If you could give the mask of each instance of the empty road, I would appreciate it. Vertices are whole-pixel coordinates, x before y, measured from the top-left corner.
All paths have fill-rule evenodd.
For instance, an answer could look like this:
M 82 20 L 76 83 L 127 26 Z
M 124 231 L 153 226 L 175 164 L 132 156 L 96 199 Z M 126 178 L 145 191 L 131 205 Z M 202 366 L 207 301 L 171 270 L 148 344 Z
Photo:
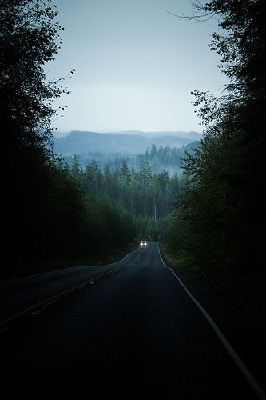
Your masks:
M 175 276 L 162 261 L 157 242 L 152 242 L 147 247 L 137 249 L 119 262 L 104 267 L 77 267 L 4 282 L 0 284 L 1 316 L 0 335 L 1 349 L 1 392 L 8 396 L 27 394 L 41 395 L 47 392 L 52 396 L 56 393 L 61 396 L 83 393 L 80 397 L 97 398 L 182 399 L 251 399 L 262 398 L 243 375 L 206 318 Z

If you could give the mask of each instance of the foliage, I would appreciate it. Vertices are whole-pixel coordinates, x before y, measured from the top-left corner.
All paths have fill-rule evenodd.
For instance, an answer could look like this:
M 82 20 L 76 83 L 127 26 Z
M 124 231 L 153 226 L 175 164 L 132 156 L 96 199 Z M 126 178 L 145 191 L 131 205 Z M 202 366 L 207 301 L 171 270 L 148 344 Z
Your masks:
M 220 28 L 224 29 L 224 34 L 214 33 L 211 48 L 217 51 L 221 58 L 221 67 L 230 80 L 227 90 L 221 98 L 215 98 L 206 92 L 194 92 L 196 98 L 195 105 L 205 127 L 205 134 L 200 146 L 194 154 L 187 156 L 184 167 L 187 179 L 187 187 L 176 209 L 175 219 L 170 228 L 173 237 L 180 236 L 180 225 L 185 221 L 186 229 L 176 241 L 175 250 L 184 248 L 189 250 L 200 267 L 212 274 L 219 270 L 224 272 L 224 277 L 229 271 L 235 273 L 240 271 L 245 274 L 264 273 L 265 253 L 265 195 L 263 191 L 266 173 L 264 160 L 265 144 L 265 76 L 265 2 L 260 0 L 246 0 L 242 2 L 235 0 L 212 0 L 199 7 L 204 16 L 218 14 Z M 190 239 L 187 240 L 186 232 L 190 231 Z
M 72 163 L 67 167 L 72 175 L 77 180 L 78 180 L 89 197 L 93 198 L 97 201 L 103 199 L 111 205 L 116 204 L 122 209 L 132 216 L 137 217 L 148 218 L 156 220 L 165 216 L 172 210 L 176 199 L 179 195 L 181 184 L 181 178 L 176 174 L 170 177 L 167 171 L 162 171 L 159 173 L 153 173 L 149 163 L 145 162 L 142 164 L 139 170 L 129 169 L 125 159 L 117 170 L 111 170 L 107 167 L 103 170 L 98 166 L 97 162 L 93 161 L 84 168 L 80 165 L 77 157 L 75 157 Z
M 57 82 L 46 82 L 44 68 L 44 64 L 54 59 L 60 47 L 59 33 L 63 28 L 54 20 L 57 14 L 56 8 L 52 6 L 50 1 L 34 0 L 15 0 L 8 2 L 0 0 L 0 23 L 1 27 L 0 36 L 0 88 L 1 110 L 1 122 L 6 130 L 6 139 L 13 151 L 15 145 L 19 146 L 45 145 L 50 136 L 50 119 L 54 112 L 51 105 L 53 99 L 66 90 L 57 86 Z
M 69 91 L 61 85 L 62 78 L 55 82 L 47 82 L 44 67 L 46 63 L 54 59 L 61 46 L 60 32 L 63 28 L 55 21 L 57 10 L 50 0 L 13 0 L 9 2 L 0 0 L 0 113 L 5 147 L 8 155 L 4 170 L 7 180 L 5 188 L 4 205 L 5 220 L 1 228 L 6 241 L 4 258 L 9 259 L 8 268 L 4 265 L 0 275 L 9 276 L 76 262 L 105 262 L 109 256 L 114 256 L 127 247 L 134 240 L 135 228 L 131 219 L 124 211 L 103 201 L 96 201 L 86 194 L 80 182 L 67 171 L 59 160 L 55 158 L 49 146 L 52 133 L 50 126 L 51 117 L 57 112 L 52 108 L 52 100 Z

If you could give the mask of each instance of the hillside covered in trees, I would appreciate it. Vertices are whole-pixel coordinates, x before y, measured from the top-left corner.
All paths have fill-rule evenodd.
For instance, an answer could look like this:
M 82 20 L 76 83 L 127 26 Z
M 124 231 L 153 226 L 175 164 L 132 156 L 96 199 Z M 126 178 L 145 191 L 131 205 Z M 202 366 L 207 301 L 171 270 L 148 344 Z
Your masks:
M 187 154 L 193 154 L 200 145 L 200 141 L 192 142 L 185 146 L 179 148 L 166 146 L 162 146 L 158 147 L 154 144 L 149 148 L 146 149 L 144 153 L 139 154 L 102 152 L 98 151 L 89 151 L 63 157 L 66 162 L 70 164 L 75 160 L 78 160 L 82 167 L 86 167 L 90 163 L 95 161 L 101 169 L 107 168 L 113 171 L 120 169 L 123 163 L 125 162 L 129 168 L 139 171 L 144 163 L 149 164 L 153 172 L 158 173 L 162 171 L 166 171 L 171 175 L 177 173 L 182 174 L 183 170 L 182 169 L 184 159 Z
M 85 194 L 97 204 L 102 202 L 108 204 L 110 208 L 117 208 L 124 214 L 131 218 L 134 224 L 136 237 L 140 238 L 145 237 L 151 239 L 156 239 L 160 234 L 160 230 L 163 219 L 173 210 L 175 202 L 182 190 L 182 178 L 176 174 L 169 176 L 168 171 L 161 171 L 155 174 L 148 162 L 144 162 L 141 166 L 139 170 L 130 169 L 125 159 L 119 168 L 112 170 L 107 166 L 103 169 L 99 168 L 97 162 L 93 161 L 84 168 L 80 165 L 77 158 L 74 158 L 71 164 L 66 164 L 65 168 L 68 174 L 74 178 L 79 184 Z
M 72 131 L 65 135 L 58 133 L 53 140 L 55 153 L 64 155 L 83 154 L 89 152 L 114 153 L 143 154 L 146 150 L 154 145 L 157 147 L 173 147 L 178 148 L 186 145 L 194 141 L 199 141 L 202 136 L 200 133 L 194 132 L 155 132 L 127 131 L 118 133 L 112 132 L 100 133 L 94 132 Z

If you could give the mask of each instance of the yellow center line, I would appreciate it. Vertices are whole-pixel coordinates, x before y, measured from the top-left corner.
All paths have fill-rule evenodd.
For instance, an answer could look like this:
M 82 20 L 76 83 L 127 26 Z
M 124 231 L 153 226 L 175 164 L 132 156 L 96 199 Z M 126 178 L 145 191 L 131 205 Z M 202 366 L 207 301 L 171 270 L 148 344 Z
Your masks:
M 105 273 L 94 277 L 92 277 L 88 280 L 77 285 L 69 289 L 67 289 L 59 293 L 37 303 L 25 309 L 20 311 L 1 321 L 0 322 L 0 333 L 5 331 L 3 327 L 12 321 L 16 320 L 20 317 L 29 313 L 38 307 L 52 304 L 55 302 L 60 300 L 60 297 L 73 292 L 79 289 L 83 288 L 88 284 L 92 282 L 94 283 L 95 280 L 100 278 L 110 273 L 110 271 L 109 271 Z M 111 271 L 117 271 L 117 267 L 116 269 L 112 270 Z

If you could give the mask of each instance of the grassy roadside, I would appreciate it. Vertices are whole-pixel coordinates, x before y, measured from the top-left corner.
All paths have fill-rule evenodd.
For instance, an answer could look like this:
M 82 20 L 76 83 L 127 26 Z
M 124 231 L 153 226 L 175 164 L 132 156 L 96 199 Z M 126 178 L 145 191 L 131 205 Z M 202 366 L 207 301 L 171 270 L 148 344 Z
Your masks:
M 260 274 L 245 274 L 240 271 L 232 273 L 231 271 L 213 271 L 201 270 L 190 256 L 184 252 L 180 252 L 176 254 L 172 254 L 164 243 L 160 244 L 165 258 L 170 264 L 172 268 L 181 271 L 186 280 L 195 282 L 203 289 L 201 290 L 216 299 L 230 312 L 230 317 L 236 321 L 242 326 L 259 331 L 266 331 L 266 273 Z
M 177 273 L 188 288 L 214 320 L 223 333 L 235 350 L 266 392 L 265 371 L 261 366 L 265 364 L 266 348 L 266 273 L 258 275 L 252 274 L 252 265 L 248 275 L 240 272 L 235 273 L 212 271 L 202 271 L 191 257 L 187 254 L 181 252 L 177 254 L 172 254 L 164 243 L 160 245 L 164 258 Z
M 57 267 L 60 268 L 64 268 L 67 266 L 84 265 L 88 265 L 99 266 L 111 263 L 119 260 L 132 251 L 137 247 L 137 243 L 133 242 L 127 246 L 120 249 L 115 249 L 109 254 L 104 255 L 104 254 L 100 257 L 93 257 L 89 254 L 82 255 L 79 257 L 68 258 L 62 259 L 55 259 L 51 260 L 43 265 L 44 268 L 53 268 Z

